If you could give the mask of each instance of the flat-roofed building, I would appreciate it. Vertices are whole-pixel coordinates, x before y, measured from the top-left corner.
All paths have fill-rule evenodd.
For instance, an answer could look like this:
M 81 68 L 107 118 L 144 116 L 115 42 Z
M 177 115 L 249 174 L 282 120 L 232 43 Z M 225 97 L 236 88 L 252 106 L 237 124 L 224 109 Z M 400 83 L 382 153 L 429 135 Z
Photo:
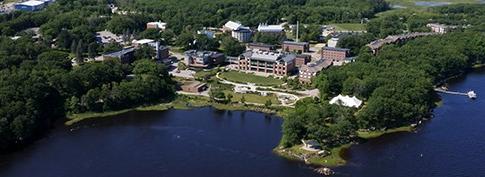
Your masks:
M 183 92 L 196 93 L 202 92 L 207 89 L 207 84 L 201 82 L 195 81 L 191 81 L 193 82 L 188 82 L 181 86 L 181 88 Z
M 159 21 L 157 22 L 149 22 L 146 24 L 146 28 L 148 29 L 152 29 L 165 30 L 166 28 L 167 23 L 166 23 Z
M 209 68 L 218 65 L 223 64 L 225 60 L 225 58 L 224 54 L 218 52 L 210 51 L 202 51 L 191 50 L 184 52 L 185 56 L 184 61 L 187 66 L 192 67 L 205 68 Z
M 283 53 L 267 51 L 253 50 L 255 51 L 248 51 L 244 53 L 240 59 L 238 68 L 239 70 L 248 71 L 267 73 L 274 74 L 280 76 L 285 76 L 290 75 L 295 68 L 295 61 L 296 55 L 292 54 Z
M 249 43 L 249 45 L 248 43 L 246 47 L 248 51 L 249 50 L 256 50 L 267 51 L 271 51 L 276 50 L 276 46 L 275 45 L 260 43 Z
M 284 29 L 282 25 L 271 25 L 263 24 L 259 24 L 258 29 L 257 27 L 257 31 L 261 33 L 272 34 L 280 34 L 284 33 Z
M 231 36 L 240 42 L 242 42 L 246 43 L 251 41 L 252 33 L 252 31 L 247 27 L 243 28 L 241 28 L 237 30 L 235 30 L 231 32 Z
M 282 49 L 287 52 L 291 52 L 300 53 L 309 52 L 309 50 L 310 46 L 308 42 L 300 42 L 288 41 L 284 41 L 282 44 Z
M 350 49 L 339 48 L 325 47 L 322 50 L 322 58 L 331 60 L 334 62 L 342 62 L 348 57 Z
M 16 10 L 27 11 L 33 12 L 34 11 L 38 11 L 42 9 L 46 6 L 46 3 L 42 1 L 35 0 L 31 0 L 29 1 L 28 1 L 17 3 L 14 6 L 14 7 Z
M 231 34 L 231 36 L 240 42 L 245 42 L 243 43 L 249 42 L 251 41 L 252 33 L 251 29 L 248 27 L 244 26 L 239 22 L 230 21 L 226 22 L 222 28 L 222 31 Z
M 134 47 L 127 47 L 129 48 L 124 48 L 121 50 L 104 54 L 103 53 L 102 60 L 111 59 L 118 59 L 123 63 L 129 63 L 133 62 L 134 57 L 134 53 L 135 49 Z
M 95 38 L 97 42 L 97 43 L 102 44 L 117 43 L 121 43 L 123 42 L 123 38 L 120 36 L 113 33 L 109 31 L 105 30 L 106 31 L 102 31 L 96 32 L 96 36 Z
M 298 54 L 297 56 L 296 54 L 295 63 L 295 67 L 298 67 L 299 68 L 311 61 L 311 55 L 302 54 Z
M 321 71 L 331 66 L 333 61 L 324 59 L 320 59 L 314 62 L 308 63 L 299 68 L 299 79 L 300 83 L 304 83 L 307 84 L 311 83 L 312 79 L 313 78 Z

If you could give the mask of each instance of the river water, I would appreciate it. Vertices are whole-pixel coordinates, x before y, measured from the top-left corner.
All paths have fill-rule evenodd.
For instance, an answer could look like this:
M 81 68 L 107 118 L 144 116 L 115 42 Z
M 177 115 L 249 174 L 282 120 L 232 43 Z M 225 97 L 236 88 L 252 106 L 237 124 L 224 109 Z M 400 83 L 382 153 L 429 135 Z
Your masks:
M 134 176 L 153 177 L 188 177 L 192 176 L 203 177 L 306 177 L 319 176 L 306 166 L 299 162 L 289 161 L 272 153 L 272 148 L 276 147 L 281 136 L 282 119 L 253 112 L 229 111 L 220 111 L 209 107 L 190 110 L 172 110 L 161 112 L 131 112 L 110 118 L 86 121 L 73 127 L 60 127 L 55 129 L 46 137 L 24 149 L 8 155 L 0 156 L 0 177 L 128 177 Z M 438 177 L 485 177 L 485 103 L 481 97 L 485 94 L 485 72 L 475 72 L 452 83 L 449 88 L 454 91 L 467 91 L 472 88 L 480 95 L 478 100 L 470 100 L 464 96 L 442 95 L 443 105 L 434 111 L 434 118 L 426 123 L 415 133 L 401 133 L 384 136 L 352 147 L 346 154 L 348 165 L 336 168 L 337 176 L 380 177 L 410 177 L 415 176 Z

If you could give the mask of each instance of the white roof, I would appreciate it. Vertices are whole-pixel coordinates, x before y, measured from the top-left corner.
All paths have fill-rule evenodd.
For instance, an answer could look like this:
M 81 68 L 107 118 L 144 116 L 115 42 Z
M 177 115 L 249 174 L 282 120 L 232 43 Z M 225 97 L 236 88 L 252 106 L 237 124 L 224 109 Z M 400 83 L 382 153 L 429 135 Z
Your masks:
M 339 95 L 331 99 L 329 103 L 332 104 L 337 104 L 343 106 L 349 107 L 353 107 L 357 108 L 361 106 L 362 102 L 361 100 L 360 100 L 354 96 L 353 97 L 347 96 L 342 96 L 340 93 Z
M 134 43 L 139 44 L 148 44 L 154 42 L 154 40 L 150 39 L 142 39 L 138 40 L 135 40 Z
M 283 26 L 279 25 L 270 25 L 260 24 L 258 27 L 258 31 L 263 32 L 279 32 L 284 31 L 284 30 Z
M 44 4 L 44 2 L 35 0 L 29 0 L 31 1 L 22 2 L 18 4 L 29 6 L 36 6 Z
M 224 27 L 228 28 L 234 31 L 235 30 L 237 30 L 243 25 L 237 22 L 231 21 L 229 21 L 225 23 Z

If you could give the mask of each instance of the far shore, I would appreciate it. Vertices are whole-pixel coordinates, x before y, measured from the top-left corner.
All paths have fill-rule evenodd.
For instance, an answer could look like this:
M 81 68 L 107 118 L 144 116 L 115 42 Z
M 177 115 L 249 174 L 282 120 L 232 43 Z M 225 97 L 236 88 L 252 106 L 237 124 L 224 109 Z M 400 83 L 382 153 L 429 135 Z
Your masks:
M 116 111 L 98 112 L 89 112 L 77 114 L 72 114 L 67 116 L 67 120 L 64 124 L 67 126 L 73 125 L 80 122 L 84 120 L 91 119 L 100 118 L 118 115 L 132 111 L 164 111 L 169 109 L 173 109 L 184 110 L 197 108 L 210 106 L 220 110 L 241 111 L 252 111 L 279 115 L 277 116 L 283 117 L 286 113 L 288 108 L 277 106 L 272 106 L 269 108 L 262 106 L 254 105 L 250 103 L 245 104 L 239 103 L 232 103 L 226 104 L 211 102 L 209 98 L 200 96 L 185 96 L 178 98 L 171 102 L 167 103 L 162 103 L 154 105 L 145 106 L 141 106 L 136 108 L 125 109 Z

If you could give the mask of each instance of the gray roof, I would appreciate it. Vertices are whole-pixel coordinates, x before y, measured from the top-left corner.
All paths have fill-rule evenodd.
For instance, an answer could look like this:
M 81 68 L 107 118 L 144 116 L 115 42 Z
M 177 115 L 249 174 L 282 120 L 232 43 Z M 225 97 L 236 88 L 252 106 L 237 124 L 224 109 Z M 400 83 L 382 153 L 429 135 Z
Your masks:
M 289 62 L 293 61 L 296 57 L 296 55 L 292 54 L 288 54 L 275 52 L 261 51 L 248 51 L 242 54 L 245 58 L 249 58 L 252 60 L 256 60 L 268 62 L 276 62 L 280 61 Z
M 342 48 L 338 48 L 328 47 L 324 47 L 324 50 L 339 51 L 343 52 L 347 52 L 351 49 Z
M 104 56 L 113 57 L 119 58 L 122 57 L 122 56 L 132 52 L 134 52 L 135 49 L 132 47 L 128 48 L 125 48 L 119 51 L 117 51 L 109 53 L 104 54 Z
M 307 42 L 303 42 L 289 41 L 283 41 L 283 44 L 296 45 L 309 45 L 309 43 Z

